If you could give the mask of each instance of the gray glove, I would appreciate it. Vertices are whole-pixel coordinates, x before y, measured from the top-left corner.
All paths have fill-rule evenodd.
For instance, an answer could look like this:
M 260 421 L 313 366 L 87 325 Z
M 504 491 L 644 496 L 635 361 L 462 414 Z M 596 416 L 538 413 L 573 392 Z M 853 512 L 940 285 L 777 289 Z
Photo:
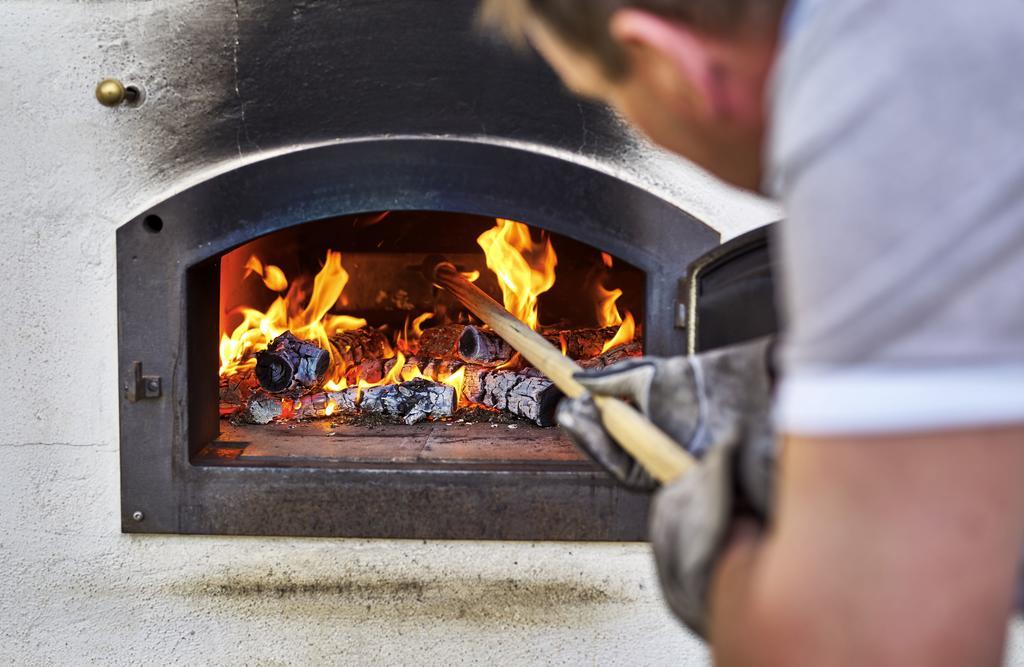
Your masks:
M 654 498 L 649 525 L 649 533 L 663 595 L 670 608 L 690 629 L 703 638 L 707 637 L 708 611 L 708 592 L 716 563 L 729 537 L 731 525 L 735 517 L 747 514 L 763 519 L 767 514 L 768 506 L 758 506 L 741 489 L 751 482 L 766 490 L 770 485 L 770 469 L 754 465 L 751 470 L 762 470 L 762 480 L 738 481 L 737 465 L 753 452 L 740 432 L 736 431 L 711 447 L 698 465 L 659 491 Z
M 664 596 L 672 610 L 695 632 L 704 637 L 707 629 L 707 594 L 714 567 L 735 516 L 746 513 L 764 519 L 769 515 L 775 440 L 770 419 L 772 377 L 770 371 L 771 339 L 760 340 L 693 356 L 666 359 L 646 358 L 624 362 L 600 371 L 579 374 L 575 377 L 592 393 L 628 398 L 659 427 L 702 461 L 698 465 L 657 493 L 652 508 L 649 531 Z M 635 488 L 656 488 L 656 483 L 629 454 L 616 444 L 602 427 L 593 400 L 586 397 L 561 403 L 557 420 L 586 452 L 626 485 Z
M 687 357 L 660 358 L 646 357 L 622 362 L 600 370 L 579 373 L 574 376 L 590 393 L 619 397 L 633 402 L 648 418 L 697 458 L 727 435 L 741 428 L 747 439 L 761 444 L 756 449 L 764 454 L 764 460 L 759 462 L 754 458 L 744 464 L 770 466 L 774 436 L 770 421 L 771 389 L 770 357 L 773 338 L 762 339 Z M 586 395 L 578 399 L 561 401 L 557 413 L 557 421 L 583 450 L 629 488 L 649 490 L 658 485 L 643 468 L 610 437 L 601 424 L 598 411 L 591 398 Z M 758 497 L 752 499 L 757 505 L 767 506 L 767 489 L 747 489 Z M 758 471 L 751 471 L 750 478 L 757 481 L 765 476 Z

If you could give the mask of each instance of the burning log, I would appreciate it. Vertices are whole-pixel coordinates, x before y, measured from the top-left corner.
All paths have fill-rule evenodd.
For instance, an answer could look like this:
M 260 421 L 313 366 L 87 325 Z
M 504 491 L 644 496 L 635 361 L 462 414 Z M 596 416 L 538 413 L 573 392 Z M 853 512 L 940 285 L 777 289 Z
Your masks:
M 355 388 L 349 388 L 334 392 L 320 392 L 308 395 L 295 402 L 292 415 L 296 418 L 303 418 L 307 419 L 318 418 L 339 414 L 351 415 L 358 413 L 358 400 L 359 390 Z
M 446 378 L 452 375 L 465 365 L 461 359 L 432 359 L 420 368 L 424 377 L 435 380 Z
M 381 359 L 366 359 L 358 364 L 348 368 L 346 372 L 346 379 L 348 384 L 355 386 L 360 378 L 369 383 L 379 383 L 386 373 L 385 360 Z
M 267 350 L 256 353 L 255 375 L 261 387 L 271 393 L 294 397 L 315 389 L 321 384 L 330 364 L 330 354 L 314 343 L 300 340 L 287 330 L 269 343 Z
M 551 342 L 557 349 L 564 349 L 565 355 L 574 360 L 591 359 L 601 354 L 604 345 L 614 337 L 619 327 L 612 326 L 599 328 L 584 328 L 542 332 L 545 338 Z
M 641 341 L 636 341 L 616 347 L 604 353 L 590 359 L 582 360 L 577 363 L 582 369 L 600 369 L 630 358 L 642 356 L 643 352 L 643 345 Z
M 450 417 L 457 407 L 457 398 L 454 387 L 420 378 L 399 384 L 374 387 L 365 389 L 359 406 L 363 411 L 400 418 L 404 423 L 411 425 L 430 417 Z
M 337 411 L 344 414 L 352 414 L 358 411 L 360 390 L 354 387 L 335 392 L 328 392 L 329 399 L 334 402 Z
M 269 395 L 263 392 L 255 392 L 246 402 L 244 406 L 237 414 L 237 419 L 244 423 L 263 425 L 267 424 L 283 415 L 285 411 L 284 402 L 281 398 Z
M 479 326 L 469 325 L 464 327 L 458 342 L 459 357 L 468 363 L 489 366 L 499 366 L 509 361 L 515 352 L 503 339 L 491 330 Z M 601 355 L 604 345 L 614 337 L 619 328 L 613 326 L 600 328 L 583 328 L 545 331 L 541 334 L 556 348 L 565 350 L 565 355 L 574 360 L 592 359 Z
M 358 401 L 359 390 L 354 387 L 334 392 L 318 392 L 306 395 L 295 401 L 258 391 L 251 395 L 236 415 L 236 419 L 244 423 L 263 425 L 275 420 L 306 419 L 320 418 L 336 414 L 354 415 L 359 412 Z
M 346 367 L 356 366 L 366 360 L 380 360 L 390 357 L 393 353 L 390 345 L 385 335 L 377 329 L 363 327 L 331 336 L 330 341 L 337 355 L 337 360 L 344 363 Z
M 424 330 L 418 341 L 417 355 L 422 358 L 445 358 L 455 356 L 456 347 L 465 327 L 463 324 L 446 324 Z
M 226 377 L 221 377 L 219 381 L 219 399 L 222 407 L 221 412 L 233 412 L 242 406 L 248 399 L 251 394 L 259 388 L 259 384 L 252 370 L 245 370 Z
M 551 426 L 555 425 L 554 412 L 562 394 L 552 382 L 536 369 L 530 368 L 515 371 L 511 370 L 495 370 L 491 368 L 467 365 L 463 392 L 467 399 L 484 406 L 506 411 L 512 414 L 532 421 L 540 426 Z
M 514 354 L 514 350 L 499 336 L 492 331 L 473 325 L 469 325 L 464 327 L 458 339 L 458 355 L 464 362 L 488 366 L 497 366 L 508 362 Z

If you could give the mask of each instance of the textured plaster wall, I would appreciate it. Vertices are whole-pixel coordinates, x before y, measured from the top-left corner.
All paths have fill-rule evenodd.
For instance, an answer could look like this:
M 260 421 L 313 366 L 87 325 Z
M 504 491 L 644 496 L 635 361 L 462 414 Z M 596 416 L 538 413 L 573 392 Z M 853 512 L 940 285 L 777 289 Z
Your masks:
M 0 662 L 14 664 L 275 664 L 383 662 L 661 664 L 704 664 L 707 654 L 664 612 L 645 546 L 126 536 L 119 532 L 114 229 L 134 212 L 206 174 L 259 157 L 261 149 L 288 150 L 286 139 L 268 147 L 249 138 L 238 74 L 240 16 L 249 3 L 203 1 L 67 2 L 55 0 L 0 2 L 0 326 L 5 341 L 0 370 Z M 773 218 L 776 211 L 756 200 L 730 193 L 697 172 L 638 146 L 618 158 L 636 174 L 729 236 Z M 144 85 L 148 99 L 140 109 L 103 109 L 91 97 L 96 80 L 107 74 Z M 212 124 L 221 129 L 226 141 L 187 141 Z M 294 14 L 316 3 L 295 2 Z

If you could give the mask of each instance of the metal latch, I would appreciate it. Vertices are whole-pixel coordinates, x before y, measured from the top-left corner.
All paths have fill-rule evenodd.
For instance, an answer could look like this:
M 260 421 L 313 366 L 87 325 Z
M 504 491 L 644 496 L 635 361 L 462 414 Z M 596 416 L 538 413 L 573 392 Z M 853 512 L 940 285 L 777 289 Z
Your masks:
M 127 399 L 133 402 L 144 399 L 160 398 L 162 391 L 162 378 L 157 375 L 143 375 L 142 362 L 134 361 L 127 375 L 123 388 Z

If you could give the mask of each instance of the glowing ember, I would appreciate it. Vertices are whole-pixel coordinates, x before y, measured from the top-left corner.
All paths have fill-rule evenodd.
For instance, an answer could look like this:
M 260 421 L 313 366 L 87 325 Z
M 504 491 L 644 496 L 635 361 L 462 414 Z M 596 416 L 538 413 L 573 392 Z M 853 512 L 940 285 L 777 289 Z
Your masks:
M 504 219 L 496 219 L 496 226 L 480 235 L 476 241 L 484 250 L 488 268 L 497 276 L 505 308 L 536 331 L 538 324 L 538 297 L 554 285 L 557 259 L 549 238 L 543 235 L 540 242 L 533 242 L 527 225 Z

